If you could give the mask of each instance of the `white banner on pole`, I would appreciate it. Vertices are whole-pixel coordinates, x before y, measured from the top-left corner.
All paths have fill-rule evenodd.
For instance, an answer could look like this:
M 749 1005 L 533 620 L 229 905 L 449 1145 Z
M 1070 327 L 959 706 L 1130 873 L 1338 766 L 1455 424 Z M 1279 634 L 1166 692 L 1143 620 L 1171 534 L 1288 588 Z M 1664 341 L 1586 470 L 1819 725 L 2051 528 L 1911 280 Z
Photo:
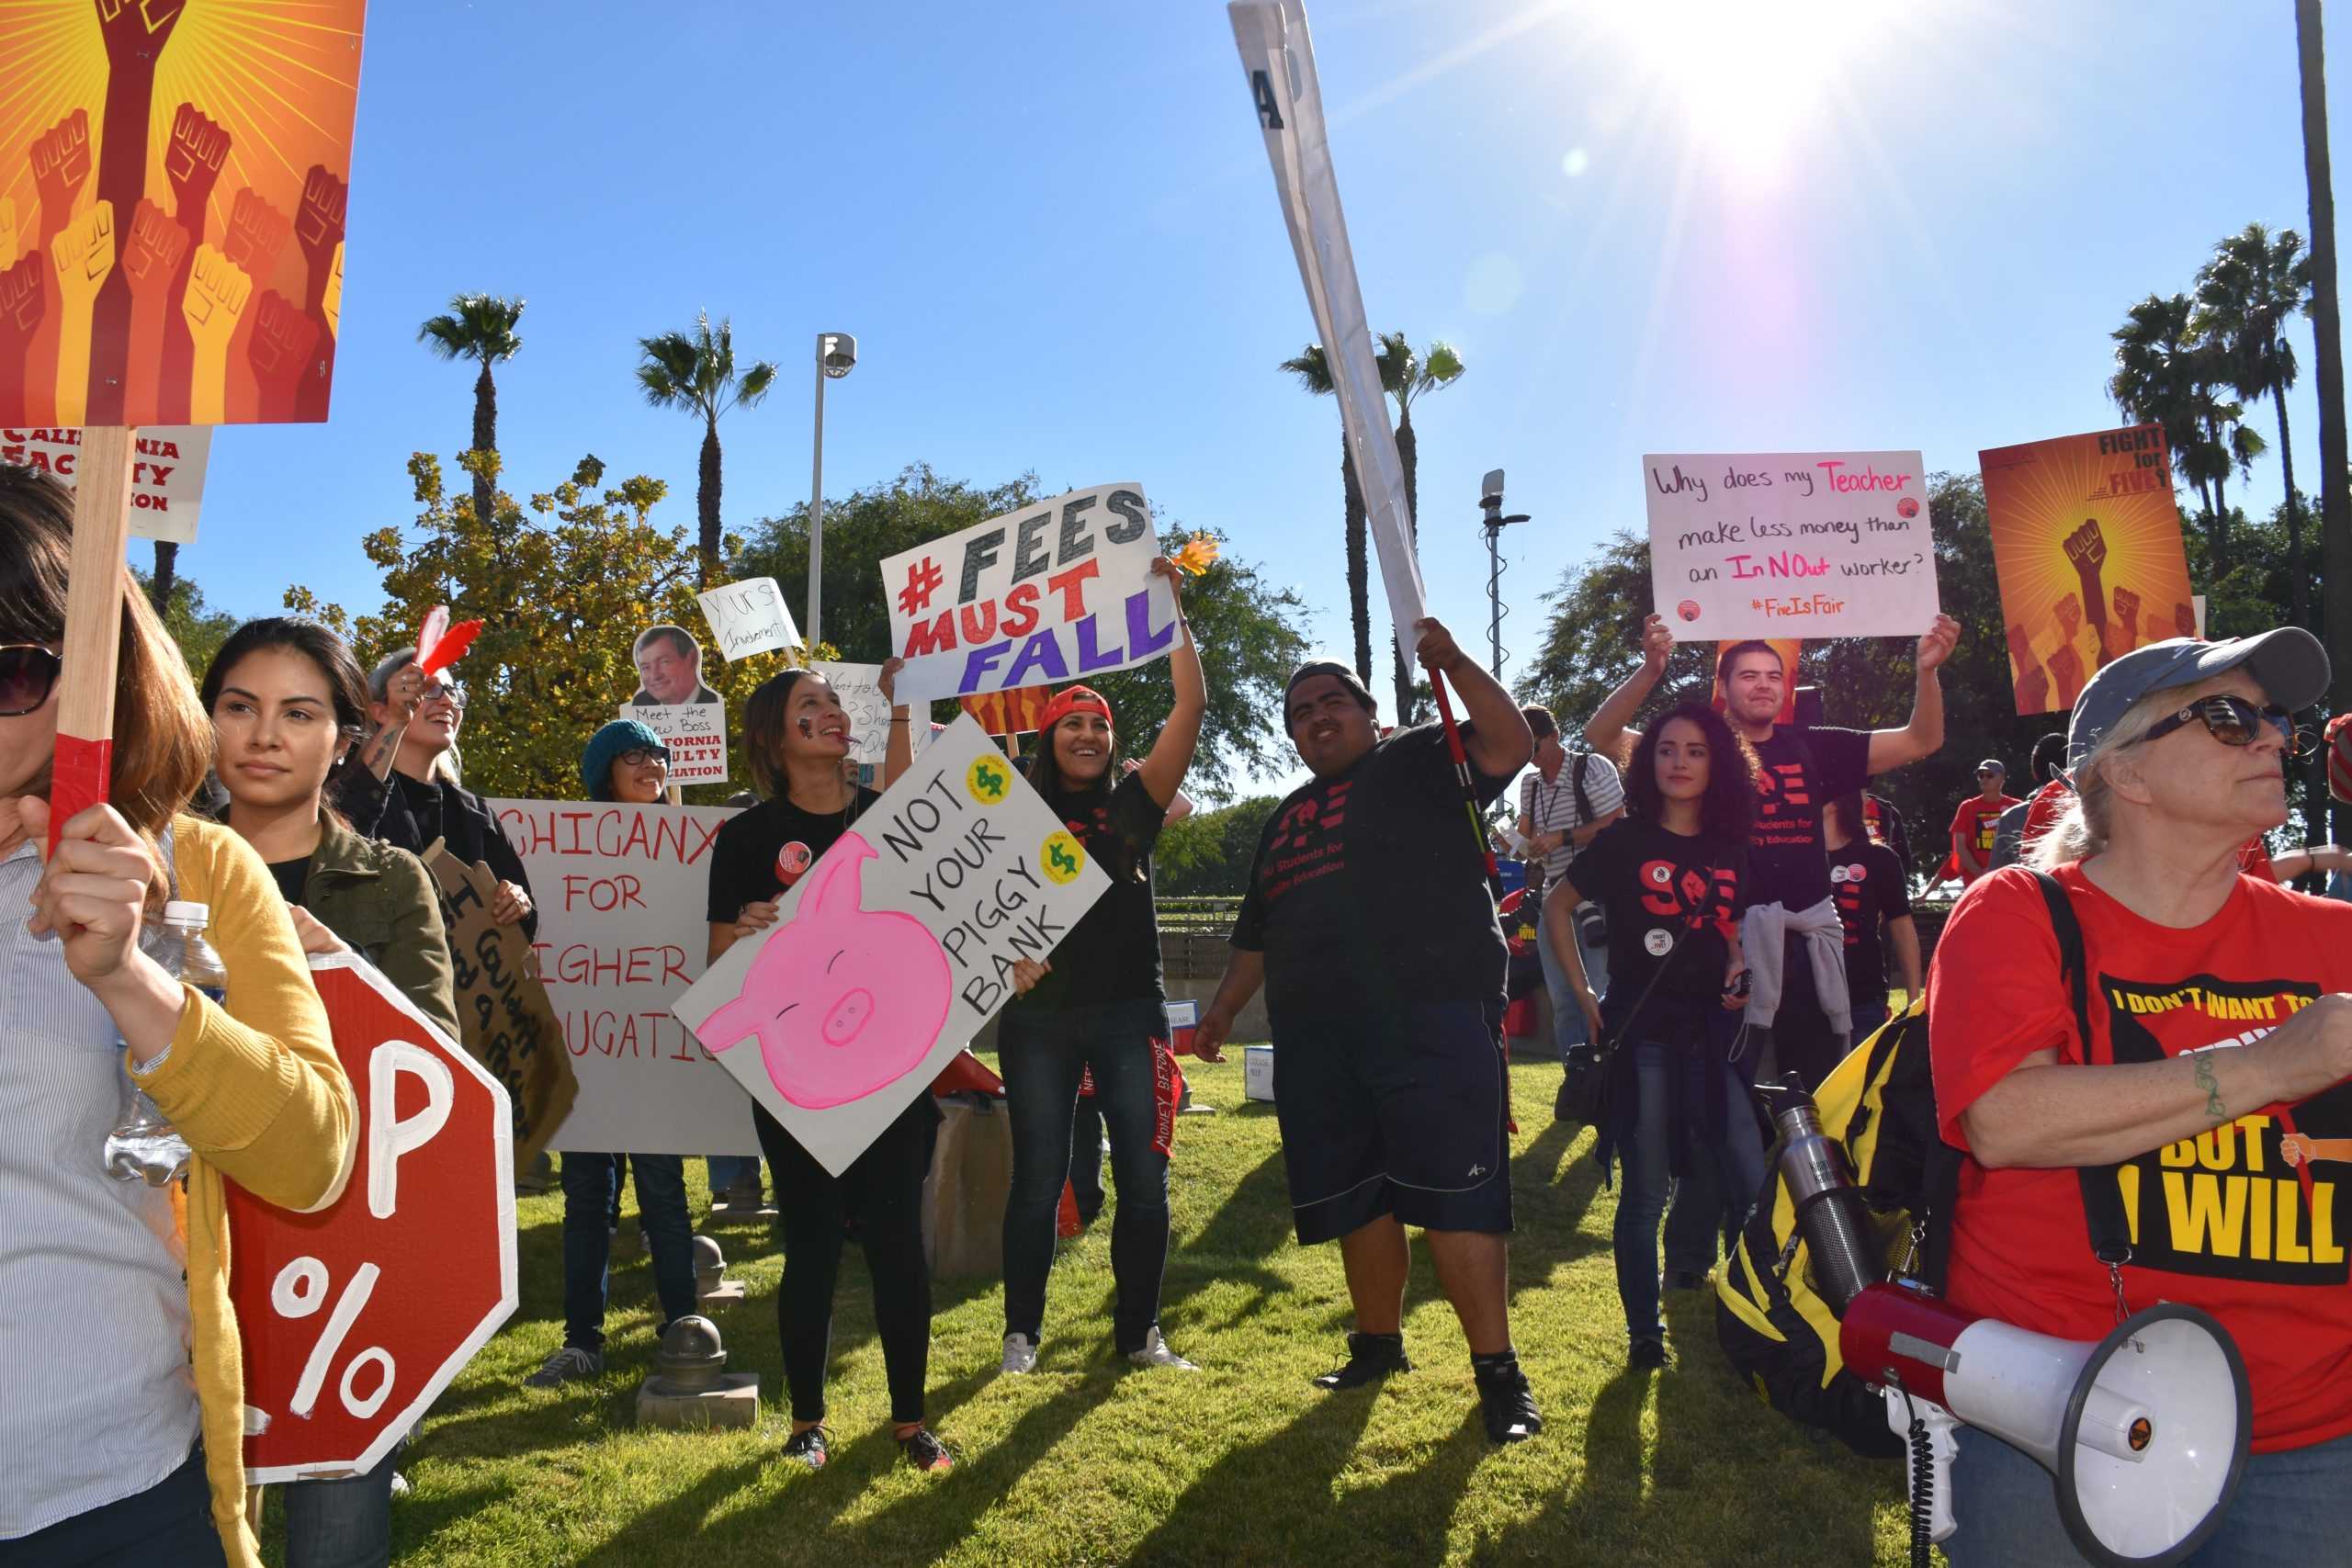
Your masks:
M 761 577 L 744 580 L 697 593 L 697 601 L 724 660 L 729 660 L 752 654 L 800 647 L 803 643 L 774 577 Z
M 621 705 L 618 716 L 637 719 L 651 728 L 670 750 L 669 783 L 674 786 L 708 783 L 726 783 L 729 776 L 727 755 L 724 704 L 716 702 L 658 705 Z
M 540 909 L 536 952 L 548 999 L 561 1024 L 578 1083 L 577 1098 L 548 1145 L 556 1150 L 691 1155 L 760 1154 L 747 1100 L 732 1078 L 673 1015 L 670 1008 L 705 967 L 709 856 L 720 826 L 736 813 L 721 808 L 500 799 L 490 802 L 521 856 Z
M 1017 958 L 1046 958 L 1110 882 L 969 716 L 960 717 L 780 898 L 778 920 L 757 938 L 738 942 L 675 1003 L 675 1012 L 747 1091 L 828 1169 L 839 1175 L 927 1087 L 1011 995 L 1011 971 Z
M 848 714 L 851 725 L 851 758 L 860 764 L 878 768 L 885 762 L 892 705 L 879 690 L 881 665 L 842 661 L 814 661 L 809 667 L 826 677 Z M 919 757 L 933 739 L 933 726 L 927 721 L 927 707 L 911 717 L 910 737 L 912 754 Z
M 1426 615 L 1424 590 L 1413 545 L 1402 469 L 1381 383 L 1328 142 L 1315 60 L 1302 0 L 1232 0 L 1228 12 L 1296 259 L 1341 409 L 1346 441 L 1363 495 L 1400 655 L 1409 670 L 1415 666 L 1416 623 Z

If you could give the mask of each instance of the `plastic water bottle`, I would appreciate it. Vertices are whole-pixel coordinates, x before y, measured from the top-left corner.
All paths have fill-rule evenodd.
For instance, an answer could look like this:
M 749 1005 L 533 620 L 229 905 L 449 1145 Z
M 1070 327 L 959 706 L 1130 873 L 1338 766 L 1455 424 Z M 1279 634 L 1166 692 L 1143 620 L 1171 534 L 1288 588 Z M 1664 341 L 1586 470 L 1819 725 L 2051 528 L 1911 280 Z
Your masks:
M 191 1150 L 148 1095 L 126 1074 L 124 1108 L 104 1145 L 107 1173 L 120 1181 L 141 1180 L 158 1188 L 185 1175 Z M 204 936 L 209 911 L 205 904 L 187 901 L 167 902 L 164 913 L 164 939 L 156 956 L 167 970 L 219 1004 L 225 998 L 227 980 L 221 960 Z

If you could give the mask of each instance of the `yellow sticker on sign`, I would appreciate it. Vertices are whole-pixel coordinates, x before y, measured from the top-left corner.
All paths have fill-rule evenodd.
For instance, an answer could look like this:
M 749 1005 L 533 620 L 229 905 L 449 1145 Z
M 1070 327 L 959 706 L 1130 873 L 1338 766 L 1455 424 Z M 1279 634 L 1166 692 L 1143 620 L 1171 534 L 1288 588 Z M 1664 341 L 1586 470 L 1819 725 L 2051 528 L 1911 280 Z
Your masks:
M 983 807 L 1000 804 L 1006 798 L 1011 776 L 1010 765 L 1003 758 L 992 752 L 975 759 L 967 771 L 967 784 L 968 793 Z
M 1078 876 L 1085 863 L 1085 850 L 1068 830 L 1056 830 L 1045 839 L 1040 847 L 1040 865 L 1046 878 L 1057 886 L 1066 886 Z

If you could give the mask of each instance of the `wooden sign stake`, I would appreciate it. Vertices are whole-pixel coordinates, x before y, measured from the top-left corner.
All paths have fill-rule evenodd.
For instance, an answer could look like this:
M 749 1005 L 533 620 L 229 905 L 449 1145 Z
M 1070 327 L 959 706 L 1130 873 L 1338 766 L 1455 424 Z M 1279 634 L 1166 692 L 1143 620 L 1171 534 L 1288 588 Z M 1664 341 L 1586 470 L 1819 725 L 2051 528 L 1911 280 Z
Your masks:
M 81 476 L 75 492 L 69 597 L 62 647 L 58 733 L 52 775 L 48 849 L 54 852 L 65 820 L 108 797 L 114 703 L 124 608 L 119 591 L 130 523 L 130 475 L 136 433 L 127 426 L 86 428 L 80 446 Z

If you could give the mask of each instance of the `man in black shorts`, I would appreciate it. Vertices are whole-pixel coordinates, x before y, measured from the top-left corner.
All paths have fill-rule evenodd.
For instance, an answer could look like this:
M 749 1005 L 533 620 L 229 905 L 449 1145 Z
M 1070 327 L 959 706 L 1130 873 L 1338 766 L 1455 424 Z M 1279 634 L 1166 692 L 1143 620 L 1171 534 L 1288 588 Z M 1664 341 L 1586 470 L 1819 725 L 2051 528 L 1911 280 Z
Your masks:
M 1296 1230 L 1302 1245 L 1338 1239 L 1357 1320 L 1345 1365 L 1316 1381 L 1324 1389 L 1356 1388 L 1408 1367 L 1400 1324 L 1409 1258 L 1405 1225 L 1422 1227 L 1442 1287 L 1466 1334 L 1488 1437 L 1501 1443 L 1530 1438 L 1543 1426 L 1509 1337 L 1506 1237 L 1512 1225 L 1507 1134 L 1509 1085 L 1500 1036 L 1507 959 L 1472 818 L 1440 725 L 1377 734 L 1373 696 L 1344 665 L 1317 661 L 1295 671 L 1284 692 L 1285 724 L 1313 779 L 1287 797 L 1261 833 L 1227 972 L 1195 1033 L 1194 1053 L 1215 1062 L 1239 1010 L 1264 984 L 1276 1053 L 1275 1094 Z M 1460 732 L 1479 803 L 1494 801 L 1529 761 L 1532 737 L 1513 699 L 1431 619 L 1418 624 L 1419 661 L 1452 682 L 1466 712 Z
M 1821 819 L 1825 802 L 1861 787 L 1868 778 L 1932 755 L 1944 742 L 1943 704 L 1938 670 L 1958 642 L 1959 626 L 1940 614 L 1917 644 L 1915 707 L 1905 728 L 1873 731 L 1780 725 L 1788 675 L 1779 653 L 1763 641 L 1737 642 L 1722 650 L 1717 668 L 1728 721 L 1751 743 L 1760 762 L 1758 807 L 1752 826 L 1748 898 L 1750 908 L 1779 903 L 1790 917 L 1837 926 Z M 1796 1070 L 1809 1088 L 1819 1083 L 1841 1056 L 1846 1041 L 1833 1031 L 1818 996 L 1803 938 L 1792 931 L 1785 940 L 1779 1012 L 1769 1022 L 1774 1055 L 1761 1066 L 1775 1074 Z M 1662 676 L 1676 638 L 1662 616 L 1651 615 L 1645 623 L 1642 665 L 1602 705 L 1584 728 L 1588 745 L 1608 756 L 1639 750 L 1642 736 L 1624 728 Z

